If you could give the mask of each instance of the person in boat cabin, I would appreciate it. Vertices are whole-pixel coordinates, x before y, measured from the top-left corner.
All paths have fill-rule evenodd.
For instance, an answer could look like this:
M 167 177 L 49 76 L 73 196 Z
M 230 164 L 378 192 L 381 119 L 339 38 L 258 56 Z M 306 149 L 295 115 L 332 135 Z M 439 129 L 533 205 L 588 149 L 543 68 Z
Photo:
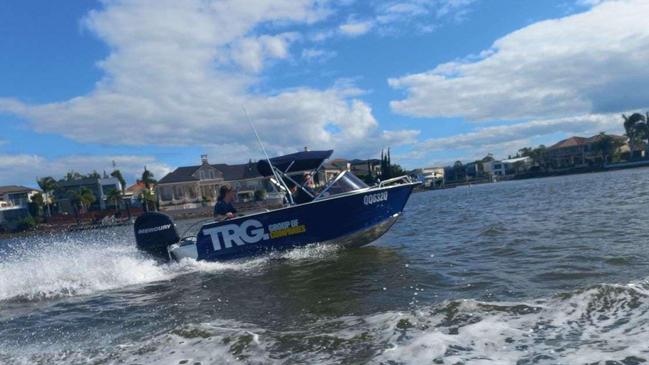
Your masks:
M 314 192 L 316 187 L 315 184 L 312 174 L 309 172 L 305 172 L 303 176 L 304 185 L 309 191 L 313 193 Z
M 294 183 L 288 180 L 287 184 L 289 188 L 289 192 L 291 195 L 295 204 L 301 204 L 309 202 L 313 200 L 313 197 L 308 194 L 300 187 Z M 304 173 L 302 181 L 302 187 L 314 195 L 315 184 L 314 183 L 311 174 L 307 173 Z M 288 197 L 286 200 L 288 201 Z
M 220 187 L 218 196 L 217 201 L 214 207 L 214 216 L 217 220 L 221 220 L 230 219 L 236 217 L 237 211 L 232 204 L 236 197 L 236 192 L 230 185 L 224 185 Z

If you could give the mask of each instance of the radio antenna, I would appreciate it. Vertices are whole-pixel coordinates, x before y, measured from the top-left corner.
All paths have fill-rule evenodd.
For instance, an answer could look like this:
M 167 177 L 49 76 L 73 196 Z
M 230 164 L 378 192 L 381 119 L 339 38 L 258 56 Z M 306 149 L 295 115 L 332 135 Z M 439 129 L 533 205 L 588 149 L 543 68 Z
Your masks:
M 257 131 L 257 130 L 250 117 L 245 106 L 241 106 L 251 127 L 256 137 L 258 143 L 267 161 L 272 168 L 272 165 L 270 161 L 270 159 L 265 149 Z
M 241 106 L 251 127 L 256 137 L 258 143 L 274 176 L 276 181 L 288 192 L 288 197 L 292 205 L 294 204 L 293 199 L 287 186 L 283 179 L 280 178 L 276 172 L 260 138 L 256 128 L 249 115 L 245 106 Z

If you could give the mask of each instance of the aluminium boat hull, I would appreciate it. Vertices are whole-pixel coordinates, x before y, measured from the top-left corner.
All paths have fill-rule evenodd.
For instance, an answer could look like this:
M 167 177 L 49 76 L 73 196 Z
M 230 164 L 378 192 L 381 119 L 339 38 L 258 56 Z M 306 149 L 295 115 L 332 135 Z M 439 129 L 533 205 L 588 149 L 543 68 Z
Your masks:
M 393 186 L 367 189 L 346 194 L 337 195 L 307 203 L 219 222 L 210 223 L 202 226 L 195 240 L 181 242 L 169 248 L 170 255 L 177 260 L 188 258 L 210 261 L 219 261 L 251 256 L 272 250 L 283 250 L 315 243 L 332 243 L 356 247 L 368 244 L 379 238 L 394 224 L 401 214 L 416 183 L 409 183 Z

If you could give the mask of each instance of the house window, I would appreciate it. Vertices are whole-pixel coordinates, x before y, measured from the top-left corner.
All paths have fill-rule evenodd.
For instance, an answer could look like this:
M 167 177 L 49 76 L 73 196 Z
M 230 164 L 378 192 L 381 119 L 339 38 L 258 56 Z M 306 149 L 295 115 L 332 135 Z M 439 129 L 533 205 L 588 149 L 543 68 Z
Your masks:
M 185 198 L 185 191 L 184 186 L 180 185 L 176 185 L 173 187 L 174 195 L 174 199 L 177 200 L 181 200 Z
M 199 179 L 202 180 L 210 180 L 215 179 L 217 178 L 217 174 L 214 170 L 208 169 L 202 169 L 198 171 Z
M 201 199 L 204 198 L 211 201 L 215 200 L 216 194 L 215 192 L 219 189 L 217 185 L 205 185 L 207 186 L 202 186 L 200 187 L 201 193 Z
M 196 186 L 190 186 L 189 188 L 188 186 L 189 199 L 194 200 L 198 199 L 197 198 L 197 190 Z
M 160 194 L 161 200 L 166 201 L 170 201 L 173 199 L 172 194 L 172 190 L 170 187 L 164 186 L 165 187 L 160 187 Z

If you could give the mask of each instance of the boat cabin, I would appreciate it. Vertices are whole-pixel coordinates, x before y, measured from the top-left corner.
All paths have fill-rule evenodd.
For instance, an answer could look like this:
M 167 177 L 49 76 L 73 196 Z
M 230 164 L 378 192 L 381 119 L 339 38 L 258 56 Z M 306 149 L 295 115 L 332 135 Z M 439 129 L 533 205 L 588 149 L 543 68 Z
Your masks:
M 268 176 L 277 189 L 286 194 L 287 205 L 296 205 L 316 200 L 324 199 L 334 195 L 349 193 L 361 190 L 369 189 L 368 185 L 348 170 L 340 172 L 336 177 L 317 188 L 312 179 L 317 176 L 324 163 L 332 154 L 333 150 L 326 151 L 306 151 L 259 161 L 257 167 L 261 174 Z

